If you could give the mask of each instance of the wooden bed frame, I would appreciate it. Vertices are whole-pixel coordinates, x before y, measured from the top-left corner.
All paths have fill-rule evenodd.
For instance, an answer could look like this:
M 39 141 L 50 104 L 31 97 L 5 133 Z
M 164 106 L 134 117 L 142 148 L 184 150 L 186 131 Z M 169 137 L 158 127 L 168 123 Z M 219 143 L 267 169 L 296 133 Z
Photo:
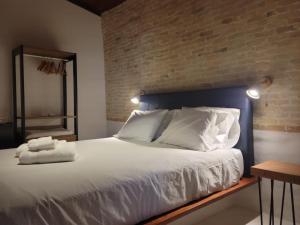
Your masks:
M 138 224 L 139 225 L 162 225 L 167 224 L 191 213 L 199 209 L 211 204 L 228 196 L 243 189 L 256 183 L 257 183 L 257 179 L 254 177 L 249 178 L 243 177 L 237 185 L 233 186 L 228 189 L 218 192 L 212 194 L 199 200 L 194 201 L 183 206 L 163 214 L 152 218 L 143 222 Z

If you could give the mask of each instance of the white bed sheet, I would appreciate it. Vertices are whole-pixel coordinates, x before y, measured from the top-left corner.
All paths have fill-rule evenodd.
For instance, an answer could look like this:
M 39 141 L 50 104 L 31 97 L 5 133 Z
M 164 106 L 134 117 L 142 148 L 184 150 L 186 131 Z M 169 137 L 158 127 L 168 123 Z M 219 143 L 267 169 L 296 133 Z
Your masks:
M 219 150 L 208 152 L 201 152 L 177 149 L 165 145 L 133 143 L 113 138 L 91 140 L 76 142 L 76 149 L 79 157 L 75 162 L 32 165 L 17 165 L 18 161 L 14 156 L 15 150 L 0 150 L 0 224 L 13 225 L 94 225 L 112 225 L 135 224 L 151 217 L 178 207 L 191 201 L 229 187 L 238 183 L 243 171 L 243 164 L 242 155 L 239 150 Z

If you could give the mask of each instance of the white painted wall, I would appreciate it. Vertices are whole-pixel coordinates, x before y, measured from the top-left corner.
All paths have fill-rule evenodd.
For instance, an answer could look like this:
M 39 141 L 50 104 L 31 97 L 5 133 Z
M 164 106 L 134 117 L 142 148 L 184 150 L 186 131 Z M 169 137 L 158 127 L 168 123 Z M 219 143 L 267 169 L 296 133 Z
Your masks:
M 279 160 L 292 163 L 300 164 L 300 133 L 272 132 L 274 131 L 261 131 L 255 130 L 254 135 L 255 162 L 258 163 L 268 160 Z M 248 207 L 249 209 L 253 209 L 258 210 L 258 190 L 257 185 L 247 189 L 237 194 L 236 197 L 235 204 L 239 206 Z M 264 212 L 269 213 L 270 195 L 270 180 L 264 178 L 262 185 L 263 200 Z M 282 194 L 282 190 L 283 182 L 275 182 L 274 191 L 274 196 L 276 216 L 280 217 L 280 210 Z M 294 193 L 294 199 L 296 214 L 296 221 L 300 221 L 300 185 L 293 185 Z M 287 220 L 291 220 L 292 218 L 290 195 L 290 191 L 289 186 L 286 186 L 285 205 L 285 213 L 284 215 Z
M 89 139 L 102 137 L 106 137 L 106 114 L 104 66 L 104 56 L 101 25 L 101 18 L 91 13 L 64 0 L 1 0 L 0 3 L 0 104 L 0 119 L 3 121 L 11 121 L 12 81 L 11 50 L 20 44 L 49 49 L 63 50 L 77 53 L 78 61 L 78 89 L 79 123 L 79 139 Z M 45 87 L 35 87 L 35 95 L 30 103 L 36 106 L 34 110 L 38 111 L 38 106 L 41 101 L 38 97 L 40 95 L 45 98 L 46 94 L 44 93 Z M 52 104 L 40 106 L 46 108 L 50 112 L 57 112 L 56 104 L 54 107 L 54 96 L 47 95 L 48 101 Z M 52 79 L 46 88 L 56 90 L 56 82 Z M 27 83 L 26 89 L 35 84 L 31 81 Z M 37 73 L 34 69 L 24 68 L 31 73 Z M 36 61 L 29 62 L 36 66 Z M 37 74 L 32 74 L 31 78 Z
M 254 144 L 255 162 L 258 163 L 269 160 L 279 160 L 287 162 L 300 164 L 300 133 L 292 133 L 268 131 L 254 130 Z M 239 192 L 228 198 L 221 200 L 220 203 L 214 204 L 205 209 L 199 210 L 173 223 L 174 225 L 185 224 L 185 225 L 192 224 L 197 224 L 197 221 L 212 215 L 233 205 L 246 208 L 259 212 L 258 197 L 258 190 L 257 185 L 255 185 Z M 262 188 L 264 212 L 268 214 L 270 197 L 270 180 L 263 180 Z M 280 217 L 280 211 L 282 192 L 282 183 L 278 182 L 275 182 L 274 195 L 276 216 Z M 300 221 L 300 185 L 294 185 L 294 198 L 296 214 L 296 221 Z M 286 220 L 291 220 L 291 207 L 289 186 L 286 186 L 285 207 L 285 212 L 284 216 Z M 108 135 L 110 136 L 117 133 L 123 124 L 122 122 L 108 121 Z

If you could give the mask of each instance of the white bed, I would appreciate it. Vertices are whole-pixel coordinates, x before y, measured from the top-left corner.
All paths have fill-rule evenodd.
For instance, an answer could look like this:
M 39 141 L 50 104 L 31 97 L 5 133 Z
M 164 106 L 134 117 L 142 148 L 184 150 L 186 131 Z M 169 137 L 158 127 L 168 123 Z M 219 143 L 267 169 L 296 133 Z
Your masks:
M 144 220 L 160 214 L 185 204 L 191 201 L 229 187 L 239 182 L 243 172 L 243 160 L 241 152 L 236 149 L 205 152 L 177 149 L 173 147 L 164 145 L 139 143 L 120 140 L 116 138 L 108 138 L 76 142 L 76 149 L 78 153 L 78 158 L 75 162 L 32 165 L 18 165 L 18 159 L 14 158 L 14 150 L 0 150 L 0 224 L 11 225 L 91 225 L 112 225 L 135 224 Z

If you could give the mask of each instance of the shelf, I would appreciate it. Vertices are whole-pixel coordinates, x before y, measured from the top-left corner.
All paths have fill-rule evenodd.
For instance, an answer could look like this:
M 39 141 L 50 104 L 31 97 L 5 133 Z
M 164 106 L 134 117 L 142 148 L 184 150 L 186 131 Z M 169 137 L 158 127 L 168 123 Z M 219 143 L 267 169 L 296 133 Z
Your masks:
M 53 115 L 55 116 L 39 116 L 25 117 L 26 120 L 33 120 L 48 119 L 61 119 L 72 118 L 76 118 L 76 116 L 69 115 L 65 116 L 57 115 Z M 22 117 L 17 117 L 17 119 L 22 119 Z
M 52 125 L 48 126 L 48 125 L 46 126 L 28 126 L 27 125 L 26 130 L 46 130 L 57 129 L 61 129 L 64 127 L 60 125 Z
M 51 136 L 56 139 L 62 139 L 66 140 L 73 141 L 77 139 L 77 135 L 71 130 L 66 129 L 62 127 L 52 127 L 54 128 L 48 127 L 50 129 L 41 129 L 37 130 L 33 129 L 26 129 L 26 135 L 25 139 L 27 140 L 42 137 Z
M 35 48 L 31 47 L 23 46 L 23 53 L 30 56 L 47 57 L 51 58 L 64 59 L 69 60 L 73 55 L 74 57 L 75 53 L 68 52 L 55 50 L 51 50 Z
M 12 50 L 12 62 L 13 70 L 12 68 L 13 82 L 13 131 L 16 138 L 17 136 L 20 142 L 24 142 L 26 138 L 26 127 L 27 123 L 25 121 L 29 120 L 29 122 L 33 121 L 39 121 L 39 124 L 43 124 L 41 120 L 52 120 L 54 121 L 61 120 L 63 127 L 67 127 L 68 122 L 67 118 L 73 118 L 74 122 L 74 134 L 77 135 L 78 133 L 78 117 L 77 112 L 78 112 L 77 83 L 77 54 L 73 52 L 69 52 L 57 50 L 53 50 L 33 47 L 29 46 L 20 45 Z M 66 113 L 68 108 L 67 101 L 67 88 L 69 81 L 67 81 L 66 76 L 63 76 L 62 83 L 62 110 L 59 115 L 45 116 L 40 115 L 38 116 L 28 116 L 26 112 L 26 103 L 25 105 L 26 98 L 25 94 L 27 86 L 25 86 L 26 80 L 25 70 L 24 69 L 26 60 L 23 60 L 28 57 L 32 57 L 39 58 L 46 61 L 51 61 L 57 60 L 66 62 L 71 62 L 73 77 L 72 81 L 73 87 L 73 114 L 75 115 L 60 115 Z M 19 125 L 20 127 L 20 135 L 17 134 Z M 47 111 L 44 112 L 47 114 Z M 34 124 L 28 123 L 32 125 Z

